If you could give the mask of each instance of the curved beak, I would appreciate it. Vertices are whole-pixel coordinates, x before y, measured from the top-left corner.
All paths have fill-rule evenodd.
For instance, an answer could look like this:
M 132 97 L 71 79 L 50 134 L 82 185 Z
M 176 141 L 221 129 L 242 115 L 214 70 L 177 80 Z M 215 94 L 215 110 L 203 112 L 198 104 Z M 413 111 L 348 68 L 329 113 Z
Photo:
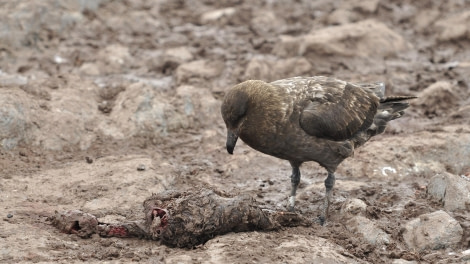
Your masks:
M 227 136 L 226 147 L 227 151 L 229 154 L 233 154 L 233 151 L 235 147 L 238 137 L 238 135 L 231 130 L 228 130 L 227 132 Z

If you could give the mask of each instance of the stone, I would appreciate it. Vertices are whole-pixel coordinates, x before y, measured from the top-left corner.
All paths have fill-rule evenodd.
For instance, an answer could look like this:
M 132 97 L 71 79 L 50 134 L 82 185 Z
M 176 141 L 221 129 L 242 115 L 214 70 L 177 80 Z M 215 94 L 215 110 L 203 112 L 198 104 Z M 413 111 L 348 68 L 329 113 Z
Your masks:
M 394 259 L 392 262 L 392 264 L 418 264 L 418 262 L 416 261 L 410 261 L 402 259 Z
M 406 244 L 410 249 L 419 251 L 428 250 L 426 249 L 434 250 L 452 247 L 459 243 L 463 234 L 463 230 L 459 223 L 447 213 L 441 210 L 435 212 L 421 215 L 417 218 L 410 221 L 405 225 L 405 230 L 403 234 L 403 238 Z
M 257 58 L 253 58 L 253 59 L 249 61 L 248 65 L 246 67 L 243 79 L 248 80 L 252 79 L 253 80 L 260 80 L 269 81 L 273 79 L 272 64 L 272 62 L 265 60 L 267 59 Z
M 191 52 L 188 47 L 183 46 L 181 47 L 170 48 L 164 51 L 164 56 L 166 60 L 173 61 L 180 63 L 186 62 L 192 60 L 194 56 Z
M 89 62 L 85 62 L 87 63 L 84 63 L 80 66 L 79 71 L 81 74 L 86 75 L 96 76 L 100 75 L 100 70 L 97 64 L 95 63 Z
M 399 181 L 407 177 L 412 177 L 418 175 L 426 179 L 434 177 L 437 173 L 450 172 L 456 175 L 463 175 L 468 169 L 468 158 L 470 155 L 470 133 L 423 131 L 412 134 L 410 134 L 405 138 L 391 138 L 383 137 L 378 141 L 371 141 L 356 151 L 353 159 L 346 159 L 338 169 L 337 173 L 342 173 L 346 176 L 364 175 L 371 178 L 380 179 L 394 179 L 394 181 Z M 383 145 L 394 146 L 389 149 L 383 149 Z M 371 152 L 378 158 L 370 159 Z
M 17 88 L 8 89 L 3 87 L 0 91 L 0 146 L 7 150 L 12 149 L 21 143 L 29 143 L 30 140 L 32 124 L 31 109 L 35 104 L 33 100 L 28 100 L 29 98 L 25 92 Z
M 391 240 L 390 236 L 381 229 L 371 220 L 365 217 L 360 215 L 354 216 L 346 222 L 346 227 L 349 231 L 357 234 L 362 236 L 364 240 L 368 242 L 369 244 L 377 246 L 378 245 L 385 245 L 389 244 L 392 240 Z
M 365 241 L 372 245 L 385 245 L 389 244 L 391 240 L 390 236 L 381 229 L 371 220 L 365 217 L 364 214 L 366 211 L 367 206 L 365 202 L 359 199 L 353 198 L 352 199 L 348 199 L 342 204 L 340 213 L 341 211 L 342 218 L 346 220 L 346 228 L 350 231 L 359 235 L 362 236 Z
M 50 90 L 51 98 L 49 105 L 49 110 L 42 115 L 36 114 L 35 121 L 39 128 L 34 134 L 34 144 L 44 149 L 60 151 L 76 147 L 81 150 L 88 149 L 95 139 L 94 127 L 97 122 L 97 118 L 99 113 L 96 91 L 97 87 L 92 83 L 77 76 L 67 76 L 68 81 L 62 85 L 61 89 Z
M 211 79 L 216 77 L 220 75 L 224 67 L 223 63 L 219 61 L 196 60 L 191 62 L 185 63 L 180 65 L 176 68 L 175 77 L 177 83 L 182 84 L 183 82 L 187 82 L 194 78 L 197 79 Z
M 124 69 L 128 68 L 128 65 L 132 59 L 128 47 L 117 44 L 113 44 L 108 46 L 98 52 L 98 57 L 97 61 L 99 61 L 101 65 L 100 66 L 100 73 L 105 74 L 120 73 Z
M 10 74 L 3 72 L 0 69 L 0 87 L 14 87 L 18 86 L 25 85 L 28 83 L 28 79 L 26 77 L 19 75 Z
M 183 107 L 181 102 L 176 100 L 171 100 L 144 82 L 136 82 L 128 87 L 117 95 L 112 112 L 107 119 L 101 122 L 98 129 L 104 134 L 112 137 L 116 139 L 123 139 L 135 136 L 140 136 L 148 138 L 154 141 L 158 141 L 169 135 L 169 134 L 182 128 L 189 128 L 192 124 L 191 119 L 182 111 Z
M 219 114 L 221 102 L 215 99 L 211 92 L 207 89 L 203 88 L 186 85 L 182 85 L 176 89 L 176 93 L 179 99 L 182 101 L 184 113 L 189 117 L 194 119 L 195 125 L 199 125 L 203 126 L 210 128 L 213 124 L 213 120 L 219 119 Z
M 188 48 L 183 46 L 181 47 L 170 48 L 165 50 L 161 58 L 157 59 L 158 60 L 153 59 L 149 60 L 147 64 L 149 65 L 152 70 L 158 70 L 166 74 L 171 72 L 175 69 L 181 64 L 193 60 L 194 56 Z
M 239 263 L 241 258 L 252 258 L 256 256 L 257 262 L 264 263 L 306 263 L 346 263 L 351 264 L 362 263 L 362 261 L 344 253 L 345 249 L 340 246 L 320 237 L 301 234 L 288 235 L 277 240 L 273 240 L 272 236 L 265 232 L 246 232 L 242 233 L 230 233 L 208 241 L 205 245 L 208 252 L 212 252 L 205 262 L 212 263 Z M 183 262 L 181 263 L 191 262 L 191 258 L 183 259 L 170 254 L 164 259 L 170 263 Z M 238 241 L 242 241 L 246 246 L 242 253 L 235 247 L 230 246 L 238 243 Z M 264 252 L 267 248 L 272 248 L 272 254 L 260 254 L 260 252 Z M 296 252 L 295 254 L 285 254 L 286 250 Z
M 104 0 L 66 0 L 56 3 L 68 9 L 73 10 L 82 11 L 87 9 L 89 10 L 96 11 L 100 5 Z
M 312 31 L 308 34 L 296 37 L 281 37 L 279 42 L 274 46 L 273 53 L 279 56 L 293 56 L 304 55 L 308 57 L 310 53 L 317 55 L 330 56 L 359 57 L 365 58 L 370 56 L 381 57 L 396 54 L 401 51 L 408 50 L 411 46 L 403 37 L 389 28 L 384 24 L 380 22 L 369 19 L 363 21 L 337 26 L 331 26 Z
M 379 0 L 362 0 L 358 1 L 346 1 L 341 4 L 340 9 L 344 9 L 349 10 L 356 11 L 364 13 L 373 13 L 377 10 L 379 2 Z
M 95 138 L 94 129 L 98 113 L 98 105 L 95 85 L 89 81 L 83 80 L 74 75 L 65 76 L 66 82 L 58 78 L 50 77 L 49 80 L 55 80 L 60 89 L 49 89 L 48 83 L 43 80 L 36 80 L 21 89 L 15 88 L 0 89 L 0 136 L 2 146 L 7 149 L 14 149 L 18 144 L 23 143 L 49 150 L 63 151 L 65 149 L 70 150 L 74 148 L 84 150 L 88 148 Z M 41 91 L 46 92 L 43 97 Z
M 394 22 L 396 23 L 400 23 L 406 21 L 412 20 L 416 15 L 418 11 L 418 9 L 413 5 L 405 3 L 401 4 L 403 5 L 396 5 L 392 7 L 392 17 Z
M 227 8 L 219 9 L 209 11 L 202 14 L 200 20 L 202 24 L 206 24 L 220 19 L 223 17 L 229 17 L 235 14 L 236 10 L 235 8 L 231 7 Z
M 339 25 L 346 24 L 357 21 L 358 17 L 356 13 L 352 11 L 345 9 L 336 9 L 329 15 L 327 20 L 328 24 L 335 25 Z
M 346 217 L 353 215 L 361 215 L 365 213 L 367 207 L 366 203 L 362 200 L 355 198 L 350 198 L 352 199 L 348 199 L 342 204 L 341 209 L 341 213 Z
M 470 182 L 464 178 L 460 176 L 445 172 L 435 176 L 431 178 L 429 183 L 427 187 L 427 194 L 431 197 L 439 201 L 443 202 L 445 210 L 450 211 L 454 211 L 459 209 L 466 210 L 469 205 L 470 207 Z
M 45 32 L 56 35 L 66 32 L 72 28 L 83 19 L 80 8 L 88 6 L 92 2 L 98 3 L 101 1 L 95 1 L 89 0 L 85 1 L 79 0 L 68 0 L 68 2 L 76 2 L 72 6 L 68 11 L 65 6 L 60 4 L 66 1 L 57 2 L 50 0 L 43 0 L 45 1 L 5 2 L 0 15 L 0 45 L 10 51 L 18 50 L 32 46 L 37 48 L 38 42 L 34 39 L 46 37 Z M 16 6 L 13 9 L 10 5 Z
M 296 76 L 308 75 L 312 69 L 312 65 L 306 58 L 302 57 L 295 57 L 291 58 L 276 60 L 273 66 L 273 69 L 275 73 L 275 78 L 279 79 L 287 77 Z
M 306 58 L 302 57 L 292 57 L 294 58 L 281 59 L 277 59 L 271 58 L 267 59 L 263 58 L 253 58 L 248 64 L 245 70 L 244 80 L 253 79 L 268 81 L 272 81 L 283 78 L 295 76 L 299 76 L 307 74 L 311 71 L 312 67 L 310 63 Z
M 412 101 L 412 105 L 420 109 L 420 113 L 428 117 L 443 116 L 447 115 L 456 106 L 459 99 L 457 95 L 455 90 L 454 85 L 446 81 L 439 81 L 432 84 L 420 92 L 417 99 Z
M 451 113 L 450 116 L 455 119 L 458 119 L 464 121 L 464 120 L 467 121 L 468 124 L 470 120 L 470 105 L 465 105 L 463 106 L 462 106 L 457 110 Z
M 274 48 L 273 49 L 273 54 L 274 54 L 280 57 L 290 57 L 302 55 L 300 53 L 300 47 L 301 43 L 305 37 L 307 35 L 296 36 L 284 35 L 280 35 L 278 40 L 275 44 Z
M 377 0 L 367 0 L 365 1 L 345 1 L 336 9 L 328 16 L 328 23 L 334 25 L 339 25 L 354 22 L 360 19 L 360 14 L 367 14 L 374 13 L 377 9 L 379 1 Z
M 448 41 L 460 39 L 470 39 L 470 11 L 465 11 L 458 14 L 454 14 L 449 17 L 444 18 L 434 23 L 435 27 L 437 31 L 438 37 L 437 35 L 438 40 L 443 41 Z
M 251 29 L 255 31 L 257 34 L 262 36 L 267 34 L 267 33 L 279 31 L 284 24 L 285 26 L 285 23 L 282 18 L 283 17 L 277 16 L 274 12 L 267 10 L 260 10 L 255 12 L 254 11 L 253 17 L 250 22 Z
M 430 28 L 430 27 L 438 18 L 440 14 L 440 12 L 439 11 L 434 9 L 430 10 L 426 9 L 424 10 L 419 11 L 415 18 L 414 18 L 416 26 L 418 30 L 423 31 Z

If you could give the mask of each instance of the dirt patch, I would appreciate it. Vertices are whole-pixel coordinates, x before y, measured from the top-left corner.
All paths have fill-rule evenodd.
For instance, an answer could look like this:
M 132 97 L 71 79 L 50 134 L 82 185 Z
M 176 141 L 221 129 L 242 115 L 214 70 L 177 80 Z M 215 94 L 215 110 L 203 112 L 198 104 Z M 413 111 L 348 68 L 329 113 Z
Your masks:
M 468 1 L 450 1 L 440 3 L 404 1 L 168 1 L 23 1 L 16 3 L 2 3 L 0 37 L 0 157 L 1 251 L 0 260 L 6 262 L 98 262 L 102 261 L 185 262 L 219 263 L 223 261 L 244 263 L 255 262 L 391 263 L 396 259 L 434 263 L 465 262 L 470 258 L 463 252 L 470 247 L 469 209 L 460 207 L 446 211 L 464 229 L 460 242 L 446 248 L 418 250 L 411 248 L 402 237 L 406 223 L 414 218 L 446 208 L 442 202 L 428 197 L 425 190 L 431 178 L 440 173 L 450 173 L 457 177 L 468 177 L 470 172 L 469 85 L 470 53 L 466 47 L 470 44 Z M 225 152 L 225 129 L 219 110 L 222 96 L 229 87 L 250 77 L 270 81 L 296 75 L 328 75 L 355 82 L 386 82 L 386 94 L 420 95 L 403 118 L 391 122 L 384 135 L 374 138 L 339 166 L 330 214 L 332 219 L 328 226 L 291 227 L 273 231 L 230 233 L 215 237 L 191 250 L 168 247 L 158 241 L 101 237 L 95 234 L 85 240 L 57 231 L 49 221 L 56 211 L 80 209 L 110 223 L 142 220 L 141 203 L 153 193 L 202 187 L 210 187 L 229 194 L 252 197 L 261 208 L 283 211 L 290 188 L 290 167 L 288 163 L 258 153 L 241 142 L 232 157 Z M 310 219 L 318 217 L 323 200 L 325 171 L 314 163 L 305 163 L 301 169 L 302 177 L 298 193 L 297 212 Z M 359 217 L 347 216 L 340 208 L 351 198 L 361 199 L 366 206 Z M 378 244 L 362 233 L 360 225 L 365 222 L 373 224 L 388 243 Z

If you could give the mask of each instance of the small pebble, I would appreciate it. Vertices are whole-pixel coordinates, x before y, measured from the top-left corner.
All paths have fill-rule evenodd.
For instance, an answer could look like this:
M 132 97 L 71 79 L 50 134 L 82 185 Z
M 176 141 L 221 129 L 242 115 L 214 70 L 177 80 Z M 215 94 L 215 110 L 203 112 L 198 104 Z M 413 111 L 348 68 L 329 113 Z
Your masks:
M 8 215 L 7 213 L 7 218 L 12 218 L 13 216 L 13 214 L 9 213 Z
M 88 157 L 85 157 L 86 162 L 89 164 L 93 163 L 93 159 L 87 156 Z
M 142 171 L 146 170 L 146 166 L 143 164 L 139 164 L 141 165 L 138 165 L 137 169 L 138 171 Z

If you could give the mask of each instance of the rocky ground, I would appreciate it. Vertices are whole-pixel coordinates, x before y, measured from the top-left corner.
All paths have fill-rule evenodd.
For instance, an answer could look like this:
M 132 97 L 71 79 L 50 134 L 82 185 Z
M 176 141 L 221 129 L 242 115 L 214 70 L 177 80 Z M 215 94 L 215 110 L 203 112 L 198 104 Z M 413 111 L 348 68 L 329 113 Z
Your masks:
M 156 0 L 114 1 L 102 0 L 0 1 L 0 212 L 3 220 L 0 225 L 0 262 L 99 262 L 230 263 L 466 263 L 470 262 L 470 48 L 470 2 L 466 0 L 436 1 L 390 1 L 378 0 L 330 1 Z M 339 167 L 330 223 L 326 226 L 285 228 L 279 231 L 232 233 L 217 237 L 191 250 L 167 247 L 156 241 L 93 237 L 86 239 L 61 233 L 50 225 L 55 210 L 79 209 L 96 215 L 104 222 L 141 219 L 143 201 L 153 193 L 205 186 L 229 193 L 251 195 L 265 208 L 284 210 L 290 186 L 290 167 L 288 163 L 256 152 L 240 142 L 233 156 L 225 152 L 225 129 L 219 110 L 222 96 L 230 86 L 247 79 L 273 80 L 297 75 L 328 75 L 351 81 L 371 82 L 385 81 L 388 94 L 419 95 L 404 117 L 391 123 L 384 135 L 375 137 Z M 308 217 L 316 218 L 322 205 L 325 171 L 313 162 L 303 165 L 298 201 L 298 211 Z

